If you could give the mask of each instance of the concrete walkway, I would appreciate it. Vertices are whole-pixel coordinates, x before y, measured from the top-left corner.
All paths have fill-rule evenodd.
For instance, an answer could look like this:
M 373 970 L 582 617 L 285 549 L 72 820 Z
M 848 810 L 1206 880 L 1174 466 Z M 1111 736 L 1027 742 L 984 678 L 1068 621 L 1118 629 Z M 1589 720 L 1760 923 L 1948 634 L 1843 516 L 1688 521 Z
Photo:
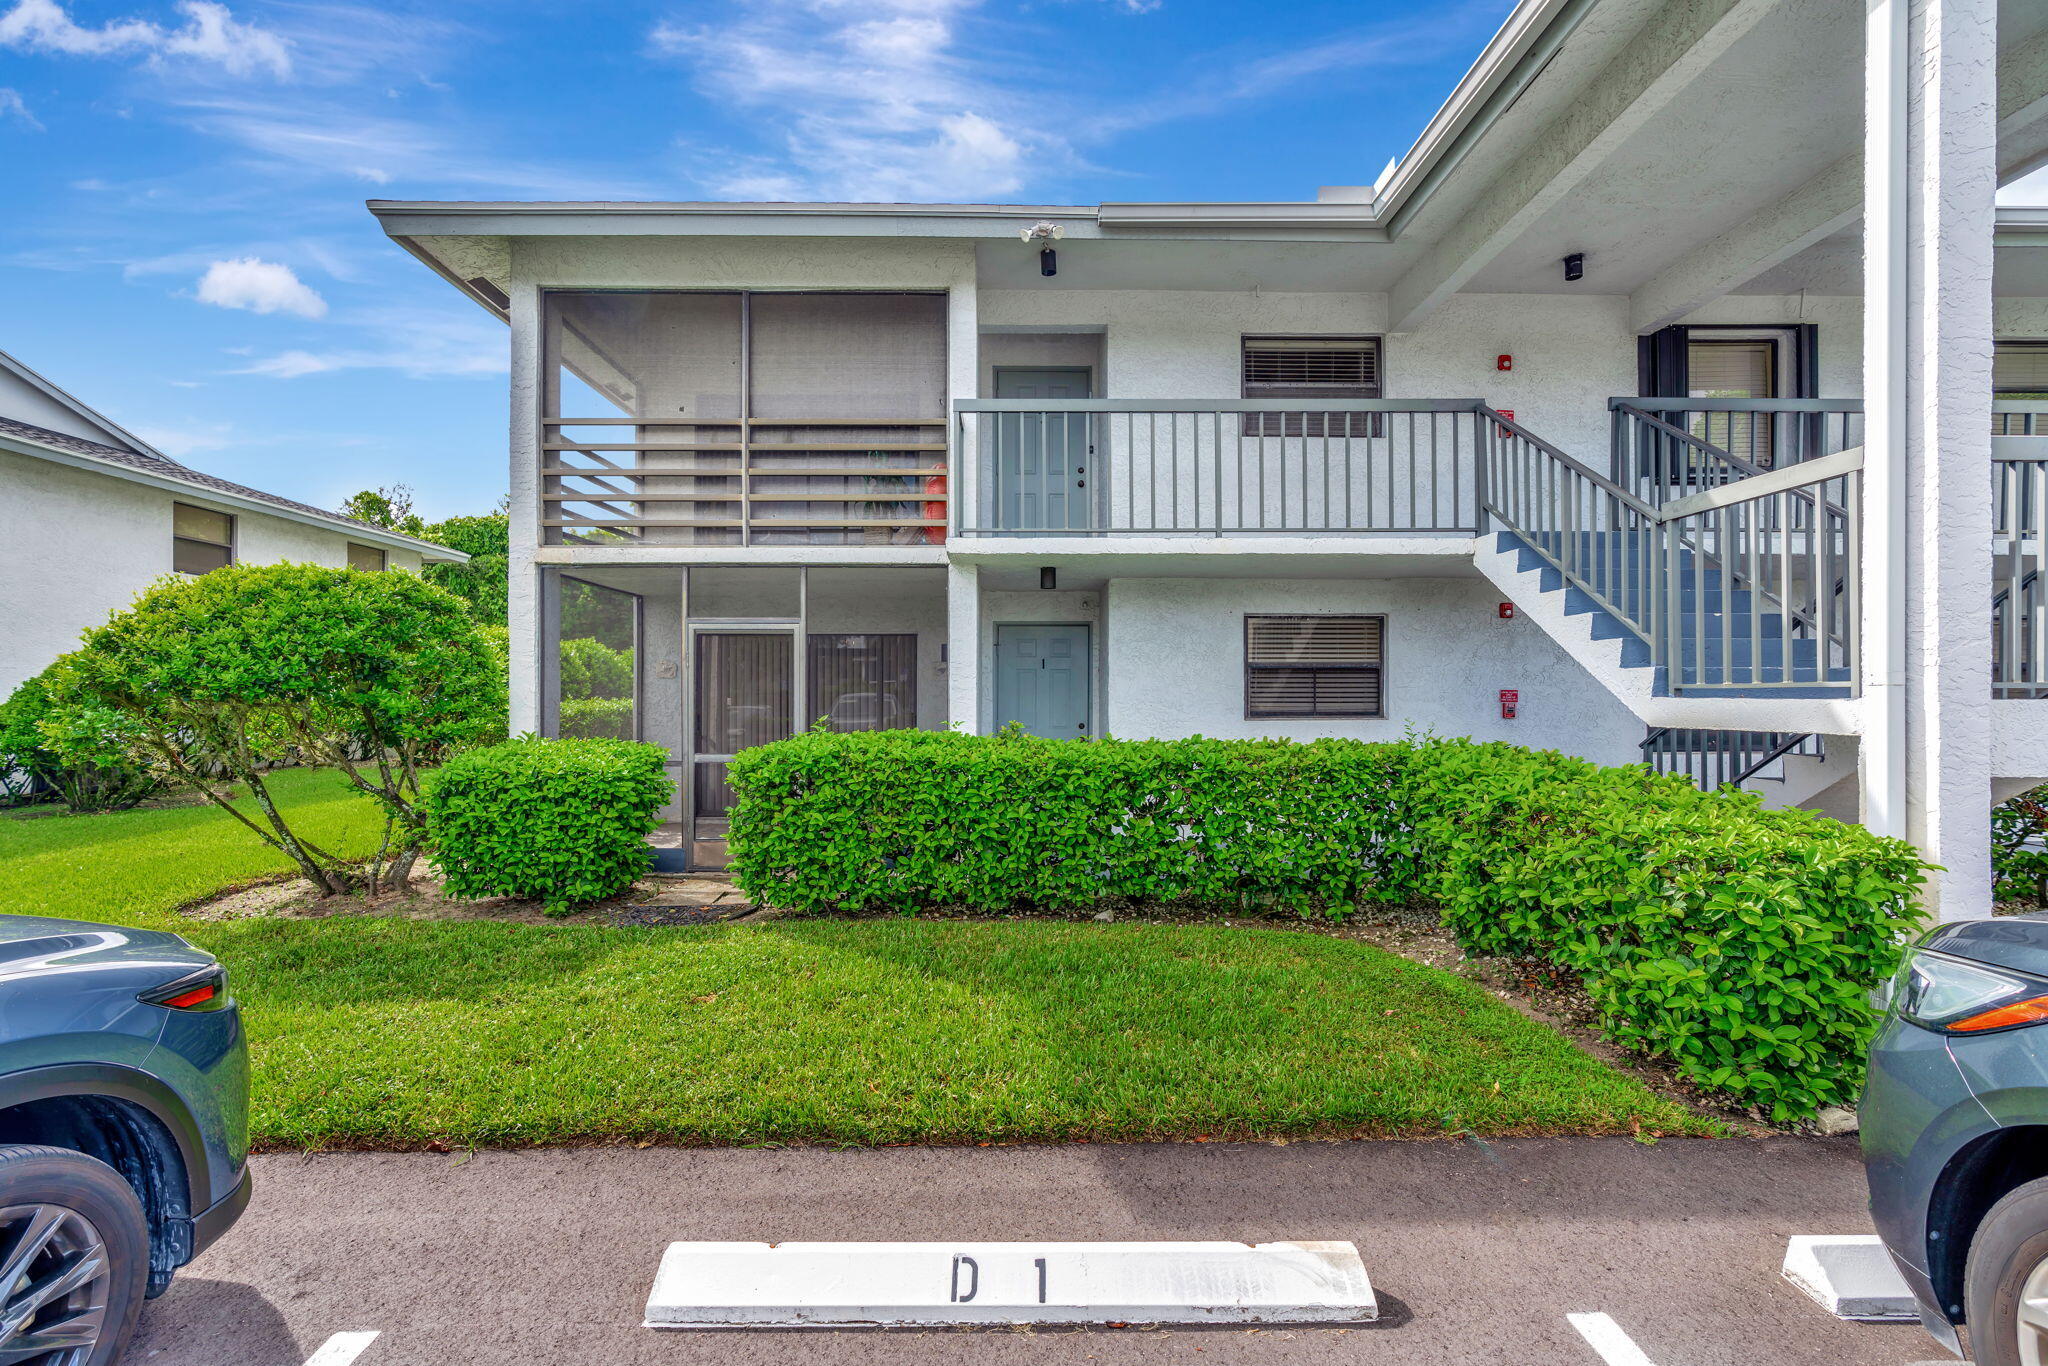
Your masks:
M 642 1363 L 1215 1363 L 1484 1363 L 1488 1366 L 1600 1366 L 1601 1358 L 1566 1321 L 1567 1313 L 1607 1313 L 1655 1366 L 1899 1366 L 1944 1355 L 1918 1328 L 1838 1324 L 1777 1277 L 1788 1234 L 1869 1232 L 1862 1177 L 1852 1140 L 1667 1140 L 1656 1145 L 1583 1139 L 843 1151 L 619 1149 L 258 1158 L 255 1202 L 245 1220 L 148 1309 L 130 1362 L 167 1366 L 299 1366 L 340 1332 L 376 1330 L 357 1366 L 638 1366 Z M 656 1333 L 638 1326 L 659 1251 L 672 1239 L 957 1239 L 1349 1239 L 1358 1243 L 1388 1318 L 1373 1329 Z

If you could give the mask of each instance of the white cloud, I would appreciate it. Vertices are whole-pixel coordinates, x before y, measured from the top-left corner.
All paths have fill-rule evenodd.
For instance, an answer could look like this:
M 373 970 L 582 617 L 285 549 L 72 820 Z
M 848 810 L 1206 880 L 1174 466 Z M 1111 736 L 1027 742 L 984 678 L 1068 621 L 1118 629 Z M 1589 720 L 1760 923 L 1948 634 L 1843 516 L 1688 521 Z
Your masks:
M 687 62 L 702 89 L 757 118 L 782 144 L 779 155 L 733 166 L 729 156 L 708 180 L 719 193 L 748 198 L 870 201 L 995 198 L 1021 192 L 1033 172 L 1072 159 L 1064 139 L 1050 128 L 1040 94 L 1012 54 L 984 61 L 971 56 L 961 30 L 977 6 L 969 0 L 743 0 L 720 22 L 703 26 L 659 24 L 650 37 L 655 52 Z
M 504 374 L 508 367 L 506 329 L 482 316 L 415 309 L 370 311 L 345 320 L 364 335 L 361 344 L 316 352 L 297 348 L 255 360 L 227 373 L 287 380 L 352 370 L 385 370 L 413 378 L 466 377 Z
M 302 99 L 246 99 L 211 91 L 179 101 L 193 126 L 272 159 L 324 176 L 341 174 L 380 185 L 400 180 L 444 187 L 454 185 L 489 189 L 491 193 L 525 197 L 570 199 L 655 198 L 660 195 L 624 178 L 527 161 L 495 152 L 457 129 L 454 134 L 405 119 L 364 114 L 352 103 L 323 97 Z
M 21 121 L 34 130 L 41 131 L 44 127 L 29 109 L 19 92 L 11 88 L 0 87 L 0 119 L 13 118 Z
M 199 301 L 221 307 L 243 309 L 259 313 L 288 312 L 307 318 L 322 318 L 327 312 L 327 303 L 315 290 L 304 284 L 288 266 L 251 257 L 214 261 L 198 282 L 196 296 Z
M 17 0 L 13 7 L 0 16 L 0 47 L 73 56 L 98 57 L 141 55 L 156 63 L 169 58 L 183 58 L 218 66 L 237 76 L 264 70 L 281 80 L 291 76 L 292 64 L 286 41 L 276 33 L 235 19 L 227 7 L 212 0 L 180 0 L 176 7 L 186 22 L 172 29 L 146 19 L 117 19 L 95 27 L 78 24 L 56 0 Z

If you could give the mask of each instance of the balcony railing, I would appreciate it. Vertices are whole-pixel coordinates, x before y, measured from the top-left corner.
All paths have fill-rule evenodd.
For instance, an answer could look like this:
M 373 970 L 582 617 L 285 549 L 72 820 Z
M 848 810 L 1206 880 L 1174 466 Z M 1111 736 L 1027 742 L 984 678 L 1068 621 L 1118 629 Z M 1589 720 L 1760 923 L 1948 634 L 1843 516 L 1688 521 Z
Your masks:
M 2039 435 L 1998 435 L 1993 437 L 1993 691 L 1996 698 L 2048 698 L 2048 585 L 2041 576 L 2048 565 L 2048 401 L 1999 402 L 1998 419 Z
M 1993 399 L 1993 435 L 1998 436 L 2048 436 L 2048 400 L 2036 399 Z
M 1231 536 L 1474 533 L 1478 526 L 1480 453 L 1492 430 L 1477 400 L 1166 401 L 1162 400 L 978 400 L 956 402 L 957 534 L 968 537 Z
M 623 422 L 617 418 L 544 420 L 540 468 L 543 541 L 550 544 L 730 545 L 923 544 L 944 541 L 948 507 L 946 421 L 898 418 L 752 419 Z

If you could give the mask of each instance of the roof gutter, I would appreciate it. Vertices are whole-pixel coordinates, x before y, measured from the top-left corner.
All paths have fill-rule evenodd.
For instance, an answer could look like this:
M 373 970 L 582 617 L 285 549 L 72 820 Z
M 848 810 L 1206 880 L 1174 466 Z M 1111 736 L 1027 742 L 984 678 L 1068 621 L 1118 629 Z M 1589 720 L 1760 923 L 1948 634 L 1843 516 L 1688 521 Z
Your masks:
M 1378 188 L 1375 211 L 1387 220 L 1390 233 L 1396 235 L 1494 124 L 1507 113 L 1545 69 L 1598 0 L 1521 0 L 1411 147 Z
M 471 558 L 464 552 L 351 520 L 324 517 L 194 482 L 179 480 L 76 452 L 64 451 L 6 433 L 0 433 L 0 449 L 175 493 L 321 529 L 388 548 L 416 551 L 426 560 L 463 564 Z
M 1995 241 L 1998 246 L 2048 246 L 2048 206 L 2010 206 L 1997 208 L 1995 216 Z

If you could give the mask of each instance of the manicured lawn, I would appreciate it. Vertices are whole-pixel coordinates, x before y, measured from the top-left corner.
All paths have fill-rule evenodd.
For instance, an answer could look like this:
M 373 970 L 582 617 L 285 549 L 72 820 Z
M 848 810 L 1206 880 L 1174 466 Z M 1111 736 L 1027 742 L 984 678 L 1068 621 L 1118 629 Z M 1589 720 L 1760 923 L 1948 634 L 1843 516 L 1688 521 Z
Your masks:
M 553 1142 L 626 1138 L 716 1143 L 1061 1140 L 1352 1134 L 1714 1132 L 1713 1128 L 1459 979 L 1351 941 L 1281 930 L 1056 922 L 778 921 L 681 930 L 357 918 L 206 923 L 177 918 L 172 908 L 214 889 L 284 868 L 218 812 L 196 809 L 0 821 L 0 912 L 58 914 L 175 929 L 225 958 L 248 1017 L 256 1066 L 255 1130 L 267 1145 Z M 280 792 L 323 839 L 361 845 L 375 835 L 375 814 L 324 774 L 283 776 Z

